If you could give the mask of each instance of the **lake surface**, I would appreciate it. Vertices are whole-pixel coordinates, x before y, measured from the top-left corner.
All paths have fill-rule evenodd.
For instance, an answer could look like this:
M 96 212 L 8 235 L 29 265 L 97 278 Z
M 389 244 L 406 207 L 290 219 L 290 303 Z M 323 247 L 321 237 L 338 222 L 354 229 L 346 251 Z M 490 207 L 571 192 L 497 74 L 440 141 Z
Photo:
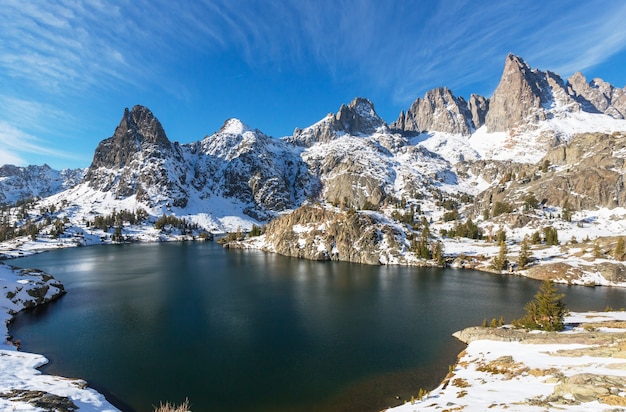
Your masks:
M 43 369 L 45 373 L 84 378 L 122 410 L 144 412 L 163 401 L 180 402 L 188 397 L 194 411 L 377 411 L 408 399 L 422 387 L 431 389 L 439 383 L 463 346 L 450 335 L 455 331 L 501 315 L 507 321 L 522 316 L 524 303 L 532 299 L 540 284 L 535 280 L 463 270 L 373 266 L 333 262 L 314 262 L 255 251 L 226 250 L 211 242 L 101 246 L 60 250 L 11 261 L 13 265 L 43 269 L 64 283 L 68 293 L 58 301 L 19 315 L 9 328 L 12 335 L 22 341 L 22 350 L 45 354 L 52 362 Z M 604 310 L 607 306 L 624 307 L 626 290 L 561 286 L 569 310 Z

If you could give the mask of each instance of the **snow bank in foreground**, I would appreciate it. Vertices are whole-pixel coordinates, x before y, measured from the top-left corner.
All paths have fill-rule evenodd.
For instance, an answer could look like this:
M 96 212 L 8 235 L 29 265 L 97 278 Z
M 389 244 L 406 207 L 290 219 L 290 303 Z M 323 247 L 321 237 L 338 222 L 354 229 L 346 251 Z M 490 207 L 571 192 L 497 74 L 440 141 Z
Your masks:
M 590 325 L 591 322 L 626 321 L 626 312 L 595 312 L 591 313 L 573 313 L 566 320 L 571 326 L 564 332 L 552 334 L 528 332 L 528 340 L 506 342 L 484 339 L 472 341 L 461 355 L 455 369 L 440 386 L 420 400 L 414 400 L 388 411 L 401 412 L 434 410 L 462 411 L 466 412 L 495 410 L 520 411 L 578 411 L 583 412 L 613 410 L 612 406 L 626 406 L 626 324 L 606 326 Z
M 30 306 L 47 302 L 63 293 L 62 285 L 45 273 L 37 271 L 19 269 L 0 263 L 0 334 L 4 337 L 0 346 L 0 410 L 40 411 L 45 410 L 75 410 L 71 407 L 77 408 L 81 411 L 117 411 L 102 395 L 86 387 L 86 381 L 41 374 L 37 368 L 47 363 L 47 359 L 42 355 L 20 352 L 7 340 L 8 333 L 7 324 L 15 313 Z

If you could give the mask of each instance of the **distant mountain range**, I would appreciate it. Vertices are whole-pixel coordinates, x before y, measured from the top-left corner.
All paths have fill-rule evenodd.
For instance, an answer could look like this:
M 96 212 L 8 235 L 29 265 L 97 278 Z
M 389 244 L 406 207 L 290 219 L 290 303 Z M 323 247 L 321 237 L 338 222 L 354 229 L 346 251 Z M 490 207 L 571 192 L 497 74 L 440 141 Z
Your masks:
M 204 215 L 204 224 L 211 230 L 232 230 L 234 224 L 248 227 L 254 223 L 262 223 L 304 204 L 321 203 L 357 208 L 377 207 L 395 200 L 437 199 L 462 192 L 476 197 L 483 191 L 493 191 L 498 179 L 514 163 L 516 170 L 539 162 L 556 147 L 568 142 L 579 133 L 610 133 L 626 130 L 626 91 L 596 78 L 589 82 L 578 72 L 565 82 L 555 73 L 530 68 L 520 57 L 508 55 L 500 82 L 491 98 L 473 95 L 466 101 L 445 87 L 428 91 L 389 125 L 379 117 L 369 99 L 358 98 L 307 128 L 295 130 L 293 135 L 278 139 L 269 137 L 235 119 L 228 119 L 219 131 L 197 142 L 182 145 L 169 140 L 160 123 L 150 110 L 141 106 L 126 109 L 113 135 L 99 144 L 89 169 L 55 171 L 46 166 L 21 168 L 7 165 L 0 168 L 0 203 L 12 203 L 25 197 L 53 195 L 79 206 L 83 213 L 103 213 L 116 208 L 143 207 L 151 214 Z M 623 206 L 623 196 L 613 196 L 611 202 L 601 201 L 602 205 Z

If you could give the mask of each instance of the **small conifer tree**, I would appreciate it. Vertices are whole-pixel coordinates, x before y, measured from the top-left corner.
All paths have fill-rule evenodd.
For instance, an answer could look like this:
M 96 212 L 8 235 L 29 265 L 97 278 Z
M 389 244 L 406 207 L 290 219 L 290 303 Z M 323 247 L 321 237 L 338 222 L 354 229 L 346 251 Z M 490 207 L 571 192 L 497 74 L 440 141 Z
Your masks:
M 527 237 L 525 237 L 521 244 L 520 253 L 517 261 L 519 269 L 524 269 L 527 265 L 529 261 L 530 257 L 530 255 L 528 241 Z
M 499 254 L 495 257 L 493 258 L 492 265 L 494 269 L 500 271 L 504 270 L 508 266 L 508 262 L 506 258 L 507 251 L 507 247 L 505 242 L 501 241 L 503 242 L 500 242 L 500 247 Z
M 525 316 L 514 322 L 515 326 L 531 329 L 536 329 L 548 331 L 560 331 L 564 329 L 564 318 L 567 313 L 563 299 L 565 295 L 557 293 L 555 285 L 550 280 L 546 280 L 542 284 L 533 301 L 528 302 L 525 307 Z

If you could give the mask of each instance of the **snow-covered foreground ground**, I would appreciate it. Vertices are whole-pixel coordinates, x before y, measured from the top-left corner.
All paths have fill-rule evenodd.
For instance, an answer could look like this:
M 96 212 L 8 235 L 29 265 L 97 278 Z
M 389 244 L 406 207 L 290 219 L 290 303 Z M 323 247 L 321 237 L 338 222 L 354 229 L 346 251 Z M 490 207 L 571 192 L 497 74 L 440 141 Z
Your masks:
M 626 312 L 597 312 L 593 313 L 572 313 L 566 319 L 568 326 L 566 331 L 558 333 L 529 332 L 521 340 L 507 341 L 491 340 L 487 328 L 469 328 L 475 333 L 474 339 L 460 355 L 457 364 L 441 385 L 421 399 L 415 399 L 388 411 L 399 412 L 426 411 L 518 411 L 522 412 L 557 411 L 623 411 L 626 404 Z
M 20 352 L 7 340 L 8 336 L 7 324 L 15 313 L 34 304 L 43 304 L 62 293 L 62 286 L 55 280 L 42 272 L 17 269 L 7 265 L 0 263 L 0 333 L 3 337 L 0 346 L 0 411 L 71 411 L 77 408 L 81 411 L 117 411 L 103 396 L 92 389 L 86 387 L 86 382 L 78 379 L 70 379 L 42 374 L 37 368 L 47 363 L 47 359 L 42 355 Z

